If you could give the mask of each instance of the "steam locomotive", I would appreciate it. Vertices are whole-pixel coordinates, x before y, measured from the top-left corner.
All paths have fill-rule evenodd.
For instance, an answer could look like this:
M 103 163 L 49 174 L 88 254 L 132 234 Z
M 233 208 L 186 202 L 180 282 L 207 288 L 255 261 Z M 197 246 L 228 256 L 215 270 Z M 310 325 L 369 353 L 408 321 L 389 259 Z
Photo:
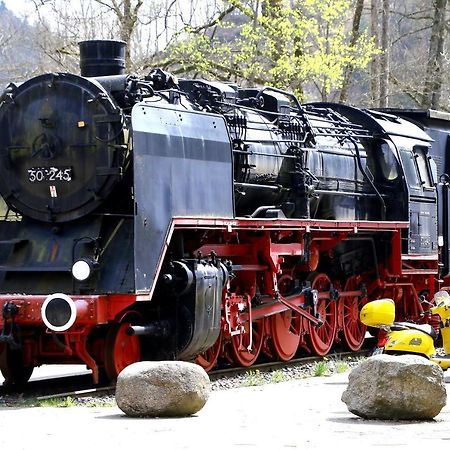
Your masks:
M 91 370 L 95 384 L 103 377 L 113 380 L 125 366 L 143 359 L 170 359 L 195 360 L 208 371 L 220 360 L 249 367 L 261 356 L 287 361 L 299 352 L 326 355 L 335 343 L 356 351 L 362 346 L 366 330 L 357 317 L 365 302 L 388 295 L 395 300 L 399 320 L 417 320 L 448 272 L 448 179 L 438 179 L 438 169 L 430 155 L 440 153 L 433 140 L 419 125 L 393 114 L 328 103 L 300 104 L 294 95 L 275 88 L 244 88 L 231 84 L 203 80 L 179 79 L 157 68 L 144 77 L 124 73 L 124 43 L 119 41 L 87 41 L 80 43 L 81 74 L 49 73 L 7 86 L 0 99 L 0 192 L 2 200 L 0 227 L 0 368 L 6 383 L 19 386 L 28 381 L 34 368 L 42 364 L 84 363 Z

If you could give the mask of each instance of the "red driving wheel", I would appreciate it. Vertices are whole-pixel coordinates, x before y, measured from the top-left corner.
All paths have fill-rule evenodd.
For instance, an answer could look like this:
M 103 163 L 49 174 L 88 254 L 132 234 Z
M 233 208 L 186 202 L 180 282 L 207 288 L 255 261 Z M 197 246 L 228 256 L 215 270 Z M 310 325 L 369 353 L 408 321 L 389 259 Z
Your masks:
M 293 358 L 297 351 L 299 344 L 302 331 L 302 317 L 297 313 L 291 310 L 287 310 L 274 315 L 268 318 L 268 330 L 270 334 L 271 352 L 271 356 L 282 361 L 287 361 Z M 288 295 L 292 290 L 294 283 L 293 275 L 290 273 L 284 273 L 278 280 L 278 289 L 282 295 Z
M 105 371 L 109 380 L 115 380 L 120 372 L 126 367 L 131 364 L 140 361 L 141 355 L 141 351 L 139 337 L 135 335 L 130 336 L 126 332 L 130 325 L 128 322 L 118 324 L 114 324 L 109 330 L 106 338 L 105 347 Z
M 264 338 L 264 332 L 265 320 L 261 319 L 251 323 L 247 321 L 244 325 L 244 330 L 238 335 L 231 336 L 230 347 L 231 345 L 231 354 L 234 361 L 238 364 L 244 367 L 249 367 L 255 362 L 259 355 L 261 350 Z M 250 335 L 250 325 L 252 332 Z
M 214 344 L 204 352 L 197 356 L 195 362 L 203 368 L 207 372 L 211 370 L 216 364 L 220 353 L 222 348 L 222 331 Z
M 317 311 L 322 322 L 320 325 L 309 324 L 309 338 L 310 348 L 312 352 L 319 356 L 324 356 L 329 352 L 333 344 L 337 327 L 337 308 L 335 299 L 318 299 Z M 327 292 L 330 290 L 331 284 L 329 277 L 324 273 L 312 273 L 309 278 L 312 289 L 316 289 L 319 293 L 323 292 Z
M 285 311 L 274 315 L 269 318 L 270 322 L 270 331 L 272 339 L 273 352 L 277 359 L 283 361 L 287 361 L 293 358 L 297 351 L 302 331 L 302 317 L 291 310 L 287 310 Z
M 360 310 L 364 303 L 361 300 L 359 296 L 341 296 L 338 303 L 339 314 L 343 319 L 343 331 L 345 343 L 349 350 L 354 351 L 360 350 L 363 344 L 367 327 L 359 320 Z M 352 277 L 347 280 L 344 290 L 347 291 L 355 291 L 359 289 L 358 277 Z

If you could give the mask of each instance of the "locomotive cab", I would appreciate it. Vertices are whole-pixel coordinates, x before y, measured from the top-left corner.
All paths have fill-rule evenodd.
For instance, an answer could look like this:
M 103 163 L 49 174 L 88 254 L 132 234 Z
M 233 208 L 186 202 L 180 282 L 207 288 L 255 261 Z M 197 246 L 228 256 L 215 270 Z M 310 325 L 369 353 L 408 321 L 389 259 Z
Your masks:
M 371 113 L 381 126 L 390 134 L 390 138 L 395 146 L 400 157 L 400 162 L 405 178 L 405 190 L 407 194 L 409 229 L 408 235 L 403 235 L 403 253 L 412 255 L 417 254 L 432 254 L 437 255 L 438 250 L 437 239 L 437 197 L 435 185 L 437 181 L 433 179 L 433 173 L 429 155 L 432 139 L 419 128 L 407 120 L 377 112 Z

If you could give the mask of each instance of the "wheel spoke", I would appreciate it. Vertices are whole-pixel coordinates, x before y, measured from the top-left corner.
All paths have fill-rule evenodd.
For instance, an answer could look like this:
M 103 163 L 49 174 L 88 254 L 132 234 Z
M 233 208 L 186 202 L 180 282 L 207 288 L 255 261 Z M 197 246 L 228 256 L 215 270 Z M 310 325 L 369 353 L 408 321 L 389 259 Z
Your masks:
M 259 355 L 261 350 L 264 338 L 264 319 L 254 321 L 251 325 L 247 322 L 244 326 L 244 329 L 242 333 L 231 337 L 231 343 L 230 341 L 232 356 L 236 363 L 244 367 L 249 367 L 255 362 Z M 250 343 L 250 326 L 252 327 L 251 344 Z
M 115 380 L 120 372 L 127 366 L 140 360 L 141 355 L 140 342 L 139 337 L 134 335 L 130 337 L 126 332 L 130 325 L 130 323 L 122 323 L 113 325 L 108 332 L 105 344 L 105 371 L 109 380 Z
M 274 315 L 269 318 L 270 322 L 271 344 L 272 342 L 273 352 L 275 357 L 283 361 L 289 361 L 296 353 L 299 345 L 302 329 L 302 319 L 298 314 L 290 310 L 288 310 L 281 313 Z
M 347 348 L 353 351 L 359 350 L 362 346 L 365 338 L 366 326 L 362 324 L 359 319 L 359 313 L 360 309 L 364 304 L 358 296 L 342 296 L 339 300 L 340 313 L 343 318 L 343 327 L 344 341 Z M 355 276 L 348 279 L 344 289 L 346 291 L 353 291 L 358 290 L 359 282 L 358 277 Z
M 333 344 L 337 326 L 336 301 L 329 299 L 319 299 L 318 307 L 317 309 L 320 315 L 322 322 L 320 326 L 309 325 L 309 338 L 311 351 L 319 356 L 323 356 L 327 354 Z M 310 276 L 311 285 L 312 289 L 316 289 L 320 292 L 329 292 L 331 285 L 331 283 L 327 275 L 323 273 L 315 273 Z
M 199 355 L 196 359 L 196 363 L 200 365 L 207 372 L 211 370 L 216 364 L 220 353 L 222 348 L 222 331 L 214 344 L 208 349 L 203 353 Z

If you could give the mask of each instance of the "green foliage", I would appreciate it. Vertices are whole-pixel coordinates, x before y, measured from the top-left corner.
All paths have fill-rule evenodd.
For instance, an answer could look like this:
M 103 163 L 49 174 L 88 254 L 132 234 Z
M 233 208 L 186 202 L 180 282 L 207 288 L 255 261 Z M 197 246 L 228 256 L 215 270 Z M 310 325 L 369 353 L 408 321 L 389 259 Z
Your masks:
M 194 75 L 239 81 L 247 81 L 251 84 L 269 84 L 279 88 L 291 90 L 302 96 L 305 83 L 314 82 L 324 99 L 331 90 L 342 86 L 346 69 L 366 67 L 377 49 L 366 33 L 362 33 L 355 45 L 351 45 L 348 31 L 349 15 L 351 0 L 297 0 L 294 7 L 290 7 L 291 2 L 283 0 L 278 3 L 282 6 L 266 6 L 264 13 L 256 15 L 240 0 L 229 0 L 228 3 L 234 6 L 246 19 L 243 24 L 238 25 L 222 20 L 213 34 L 188 28 L 169 49 L 171 59 L 165 64 L 178 72 Z
M 270 380 L 271 383 L 278 383 L 287 381 L 286 375 L 284 374 L 282 370 L 277 370 L 273 372 L 272 372 Z
M 68 396 L 66 397 L 60 397 L 50 398 L 39 400 L 29 400 L 24 402 L 22 406 L 35 407 L 49 407 L 60 408 L 77 407 L 81 406 L 86 407 L 112 407 L 116 405 L 115 401 L 111 399 L 97 398 L 79 398 L 79 399 Z
M 326 360 L 322 360 L 322 361 L 315 362 L 313 367 L 312 374 L 313 376 L 317 377 L 326 376 L 330 375 L 330 370 L 328 366 L 328 362 Z
M 243 386 L 249 387 L 250 386 L 259 386 L 265 383 L 264 377 L 263 377 L 258 369 L 255 370 L 246 372 L 246 376 L 244 382 L 243 381 Z
M 69 396 L 68 397 L 60 398 L 51 398 L 38 401 L 34 404 L 34 406 L 43 407 L 73 407 L 78 405 L 78 404 L 77 400 Z
M 343 373 L 349 370 L 350 366 L 349 362 L 353 359 L 350 357 L 348 357 L 347 360 L 342 359 L 339 357 L 331 357 L 330 360 L 329 364 L 330 368 L 333 372 L 339 373 Z
M 340 360 L 342 361 L 336 361 L 335 365 L 335 369 L 337 373 L 344 373 L 349 370 L 350 367 L 348 363 L 344 361 Z

